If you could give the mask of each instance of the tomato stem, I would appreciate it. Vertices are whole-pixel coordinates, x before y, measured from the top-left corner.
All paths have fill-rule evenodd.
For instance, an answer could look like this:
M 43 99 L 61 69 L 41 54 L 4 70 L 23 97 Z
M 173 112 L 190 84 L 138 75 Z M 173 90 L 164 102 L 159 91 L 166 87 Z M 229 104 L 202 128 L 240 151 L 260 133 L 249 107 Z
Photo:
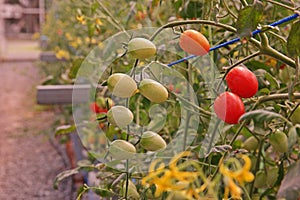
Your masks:
M 226 0 L 225 0 L 223 1 L 222 1 L 227 11 L 230 15 L 236 19 L 238 18 L 233 12 L 233 10 L 232 12 L 226 2 Z
M 187 20 L 183 21 L 176 21 L 168 23 L 162 26 L 155 32 L 153 34 L 150 38 L 151 41 L 153 41 L 159 33 L 163 31 L 164 29 L 168 28 L 172 28 L 178 26 L 189 24 L 202 24 L 211 25 L 222 28 L 226 29 L 228 31 L 232 32 L 236 32 L 236 29 L 234 27 L 224 24 L 213 21 L 207 20 Z
M 282 100 L 289 99 L 289 94 L 287 93 L 284 93 L 280 94 L 274 94 L 266 96 L 261 96 L 263 97 L 258 98 L 256 105 L 257 103 L 257 105 L 263 103 L 267 101 L 278 100 Z M 300 99 L 300 93 L 293 93 L 295 99 Z M 246 102 L 245 105 L 250 103 L 251 102 Z
M 275 4 L 289 10 L 294 11 L 296 10 L 294 8 L 281 3 L 276 1 L 270 0 L 266 0 L 266 1 L 271 3 L 274 4 Z

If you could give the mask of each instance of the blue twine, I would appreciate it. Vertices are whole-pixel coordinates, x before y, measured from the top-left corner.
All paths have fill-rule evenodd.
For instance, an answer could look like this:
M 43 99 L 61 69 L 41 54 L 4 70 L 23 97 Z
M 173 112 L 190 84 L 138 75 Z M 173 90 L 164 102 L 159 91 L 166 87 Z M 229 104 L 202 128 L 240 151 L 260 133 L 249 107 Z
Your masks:
M 294 14 L 292 15 L 274 22 L 270 24 L 269 25 L 269 26 L 274 27 L 282 24 L 291 20 L 295 19 L 300 15 L 296 14 Z M 210 48 L 209 51 L 213 51 L 220 48 L 234 43 L 240 41 L 240 38 L 236 38 L 226 42 L 225 42 Z M 167 66 L 171 67 L 172 66 L 179 63 L 186 61 L 195 57 L 198 57 L 195 55 L 190 55 L 188 56 L 173 62 L 169 63 Z M 255 35 L 263 31 L 260 29 L 258 29 L 254 31 L 253 30 L 252 35 Z

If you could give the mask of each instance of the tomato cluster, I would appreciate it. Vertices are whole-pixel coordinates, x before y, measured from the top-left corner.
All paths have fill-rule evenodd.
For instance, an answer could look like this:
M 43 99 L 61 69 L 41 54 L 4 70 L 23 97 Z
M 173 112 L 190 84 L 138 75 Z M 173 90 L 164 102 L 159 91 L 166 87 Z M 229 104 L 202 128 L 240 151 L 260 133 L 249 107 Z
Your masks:
M 227 84 L 231 92 L 225 92 L 219 95 L 216 99 L 214 103 L 214 109 L 216 114 L 219 118 L 227 123 L 232 124 L 237 124 L 240 116 L 244 114 L 245 110 L 243 102 L 240 98 L 249 98 L 253 96 L 257 93 L 258 89 L 258 82 L 255 74 L 243 66 L 238 66 L 229 71 L 226 77 Z M 186 52 L 194 55 L 201 56 L 207 54 L 210 50 L 210 46 L 208 41 L 204 35 L 197 31 L 193 30 L 185 30 L 181 35 L 179 40 L 179 44 L 182 49 Z
M 123 73 L 114 73 L 108 77 L 107 82 L 108 88 L 112 95 L 121 98 L 130 98 L 135 95 L 139 94 L 143 96 L 150 101 L 154 103 L 162 103 L 166 101 L 168 97 L 168 90 L 160 83 L 154 80 L 150 79 L 142 79 L 138 84 L 134 79 L 128 75 Z M 118 105 L 113 105 L 107 112 L 106 117 L 108 122 L 111 126 L 120 128 L 120 129 L 124 128 L 133 122 L 134 116 L 130 109 L 124 106 Z M 110 143 L 109 151 L 110 155 L 115 159 L 119 160 L 128 159 L 135 155 L 136 147 L 129 142 L 124 140 L 117 139 Z M 150 131 L 145 131 L 141 136 L 139 142 L 139 146 L 148 151 L 159 151 L 165 149 L 167 144 L 164 139 L 158 134 L 154 132 Z M 150 52 L 139 49 L 140 50 L 136 50 L 134 55 L 137 56 L 137 53 L 145 56 L 145 55 Z M 97 109 L 97 107 L 94 108 L 95 104 L 91 104 L 93 110 Z M 141 58 L 140 56 L 137 57 Z
M 240 118 L 245 112 L 245 108 L 241 98 L 249 98 L 256 94 L 258 87 L 258 82 L 255 75 L 245 67 L 241 66 L 237 66 L 227 73 L 226 80 L 230 91 L 224 92 L 215 99 L 214 106 L 214 110 L 217 116 L 226 123 L 233 124 L 237 124 Z M 107 86 L 112 95 L 122 98 L 130 98 L 138 93 L 153 103 L 164 103 L 168 98 L 168 90 L 160 83 L 154 80 L 146 78 L 137 83 L 133 78 L 126 74 L 120 73 L 113 73 L 107 80 Z M 201 33 L 194 30 L 186 30 L 181 35 L 179 39 L 179 46 L 186 52 L 194 55 L 201 56 L 207 54 L 210 50 L 210 46 L 208 40 Z M 151 41 L 144 38 L 135 38 L 129 41 L 127 51 L 134 59 L 146 59 L 156 55 L 156 47 Z M 112 106 L 107 112 L 107 121 L 113 126 L 123 128 L 129 125 L 133 120 L 134 116 L 130 109 L 123 106 Z M 166 143 L 160 135 L 151 131 L 146 131 L 141 136 L 139 143 L 142 148 L 149 151 L 158 151 L 163 149 L 166 147 Z M 136 151 L 135 147 L 127 141 L 119 140 L 115 140 L 111 145 L 109 151 L 115 159 L 127 159 L 133 155 Z M 100 112 L 96 104 L 92 104 L 91 109 L 96 113 Z M 248 145 L 248 149 L 257 148 L 252 145 Z M 123 154 L 125 156 L 119 156 Z
M 225 92 L 217 97 L 214 103 L 214 109 L 216 114 L 219 118 L 227 123 L 233 124 L 237 124 L 239 119 L 245 112 L 244 104 L 241 98 L 249 98 L 255 95 L 258 89 L 258 82 L 255 74 L 243 66 L 237 66 L 229 71 L 226 77 L 227 84 L 231 92 Z M 197 31 L 192 29 L 184 31 L 180 36 L 179 41 L 180 48 L 188 53 L 199 56 L 202 56 L 206 54 L 210 51 L 210 44 L 204 35 Z M 160 84 L 150 79 L 144 79 L 139 85 L 139 92 L 149 100 L 155 103 L 159 103 L 163 102 L 167 99 L 168 95 L 166 88 L 160 86 Z M 135 38 L 128 42 L 128 51 L 134 58 L 139 59 L 149 58 L 156 53 L 156 46 L 150 41 L 143 38 Z M 127 82 L 128 80 L 127 88 L 124 88 L 123 83 L 119 83 L 122 87 L 118 89 L 114 84 L 107 84 L 110 88 L 114 87 L 115 90 L 114 95 L 127 98 L 136 93 L 137 88 L 133 80 L 129 81 L 130 80 L 127 76 L 126 79 L 118 77 L 118 78 L 110 78 L 114 80 L 110 82 L 119 82 L 120 78 Z M 125 90 L 127 93 L 121 95 Z M 121 76 L 117 74 L 113 76 Z
M 248 98 L 252 97 L 257 93 L 258 89 L 258 82 L 256 76 L 250 70 L 243 66 L 238 66 L 229 71 L 226 77 L 227 84 L 231 92 L 225 92 L 220 95 L 216 99 L 214 103 L 214 109 L 216 114 L 219 118 L 227 123 L 232 124 L 237 124 L 239 119 L 245 112 L 244 104 L 240 98 Z

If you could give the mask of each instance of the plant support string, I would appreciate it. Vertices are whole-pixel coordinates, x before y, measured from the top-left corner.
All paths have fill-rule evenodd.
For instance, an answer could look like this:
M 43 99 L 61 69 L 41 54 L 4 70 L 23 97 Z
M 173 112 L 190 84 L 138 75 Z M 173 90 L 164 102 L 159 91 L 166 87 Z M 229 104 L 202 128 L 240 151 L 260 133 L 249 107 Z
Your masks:
M 268 25 L 268 26 L 273 27 L 280 25 L 284 23 L 292 20 L 297 18 L 300 15 L 296 13 L 292 15 L 274 22 Z M 240 38 L 236 38 L 226 42 L 225 42 L 210 48 L 209 51 L 213 51 L 218 49 L 222 47 L 224 47 L 239 41 L 242 39 Z M 198 57 L 195 55 L 190 55 L 188 56 L 173 62 L 169 63 L 167 66 L 171 67 L 172 66 L 182 62 L 186 61 L 195 57 Z M 251 33 L 252 35 L 252 36 L 262 32 L 262 30 L 261 29 L 257 29 Z

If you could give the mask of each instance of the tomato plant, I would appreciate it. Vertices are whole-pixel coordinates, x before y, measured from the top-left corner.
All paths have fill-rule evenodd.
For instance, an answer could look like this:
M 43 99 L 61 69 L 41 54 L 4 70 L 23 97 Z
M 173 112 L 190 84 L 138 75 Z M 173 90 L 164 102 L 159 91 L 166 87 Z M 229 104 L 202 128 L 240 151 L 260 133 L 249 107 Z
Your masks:
M 89 158 L 89 168 L 99 172 L 100 183 L 93 185 L 85 185 L 78 196 L 92 189 L 102 198 L 137 199 L 169 199 L 186 197 L 188 199 L 253 199 L 257 197 L 270 199 L 283 198 L 292 200 L 300 198 L 297 192 L 287 190 L 290 183 L 298 183 L 299 179 L 293 169 L 299 170 L 299 101 L 300 97 L 299 70 L 299 6 L 296 1 L 252 1 L 248 0 L 212 1 L 130 1 L 130 5 L 121 9 L 116 9 L 123 1 L 85 1 L 81 2 L 70 1 L 70 10 L 74 12 L 70 24 L 64 23 L 70 16 L 59 19 L 59 34 L 53 37 L 51 45 L 60 57 L 66 56 L 65 62 L 54 75 L 58 83 L 90 83 L 93 93 L 90 97 L 90 102 L 96 102 L 102 108 L 109 109 L 108 113 L 98 113 L 98 108 L 95 103 L 88 109 L 83 105 L 73 105 L 73 110 L 92 110 L 78 129 L 79 135 L 94 159 Z M 109 96 L 113 103 L 101 102 Z M 74 111 L 75 122 L 79 121 Z M 60 130 L 61 135 L 68 132 Z M 48 83 L 56 82 L 51 79 Z

